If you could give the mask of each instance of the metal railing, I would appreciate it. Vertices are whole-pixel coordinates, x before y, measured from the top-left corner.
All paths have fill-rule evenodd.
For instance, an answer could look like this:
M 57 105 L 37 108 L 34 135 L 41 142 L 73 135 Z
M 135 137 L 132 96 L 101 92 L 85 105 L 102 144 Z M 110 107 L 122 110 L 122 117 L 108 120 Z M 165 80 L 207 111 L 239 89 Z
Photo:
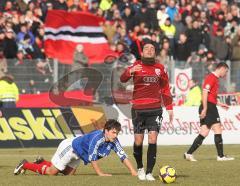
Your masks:
M 111 63 L 107 63 L 90 65 L 89 67 L 78 70 L 71 74 L 71 65 L 66 65 L 59 63 L 55 60 L 46 61 L 32 60 L 25 60 L 21 63 L 14 60 L 8 60 L 8 73 L 11 73 L 15 78 L 15 80 L 20 90 L 20 93 L 34 93 L 45 92 L 49 91 L 52 85 L 57 82 L 61 79 L 61 84 L 58 85 L 61 90 L 65 90 L 84 89 L 90 75 L 92 85 L 89 87 L 94 86 L 95 92 L 95 99 L 104 99 L 107 97 L 112 97 L 112 91 L 125 90 L 131 90 L 131 83 L 124 85 L 120 83 L 119 78 L 121 73 L 130 63 L 127 61 L 123 61 L 116 59 Z M 240 92 L 240 61 L 225 61 L 230 67 L 230 69 L 226 79 L 221 80 L 221 84 L 220 91 L 225 93 L 232 92 Z M 209 72 L 209 68 L 204 64 L 193 64 L 189 66 L 192 68 L 192 77 L 199 80 L 199 83 L 202 83 L 204 76 Z M 171 58 L 171 63 L 167 66 L 168 68 L 170 81 L 173 85 L 175 77 L 174 70 L 177 66 L 175 61 Z M 94 82 L 101 82 L 98 84 L 94 84 Z M 80 74 L 86 74 L 83 76 Z M 75 73 L 75 76 L 72 75 Z

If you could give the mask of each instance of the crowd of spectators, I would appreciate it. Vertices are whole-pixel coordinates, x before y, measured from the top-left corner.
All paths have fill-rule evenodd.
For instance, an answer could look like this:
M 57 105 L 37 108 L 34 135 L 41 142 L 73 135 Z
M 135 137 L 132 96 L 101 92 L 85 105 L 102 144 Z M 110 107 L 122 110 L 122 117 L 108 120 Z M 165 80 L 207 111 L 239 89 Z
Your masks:
M 157 50 L 157 57 L 161 63 L 169 67 L 174 59 L 176 67 L 181 68 L 193 67 L 193 78 L 201 82 L 204 74 L 212 70 L 215 64 L 221 61 L 231 61 L 235 82 L 240 82 L 240 75 L 237 70 L 240 66 L 240 50 L 240 19 L 239 2 L 235 0 L 149 0 L 0 0 L 0 75 L 8 72 L 16 76 L 20 73 L 26 75 L 21 78 L 17 78 L 20 82 L 24 82 L 21 86 L 26 87 L 22 92 L 36 93 L 35 83 L 39 81 L 45 82 L 49 82 L 49 75 L 51 71 L 44 52 L 44 23 L 46 16 L 48 10 L 55 9 L 70 11 L 81 11 L 90 12 L 98 16 L 104 17 L 106 21 L 102 25 L 105 35 L 108 40 L 112 50 L 116 51 L 119 55 L 125 53 L 132 53 L 136 59 L 140 59 L 142 50 L 141 47 L 146 40 L 152 40 Z M 34 79 L 28 78 L 28 69 L 34 69 L 31 71 L 39 75 Z M 200 68 L 203 72 L 199 73 Z

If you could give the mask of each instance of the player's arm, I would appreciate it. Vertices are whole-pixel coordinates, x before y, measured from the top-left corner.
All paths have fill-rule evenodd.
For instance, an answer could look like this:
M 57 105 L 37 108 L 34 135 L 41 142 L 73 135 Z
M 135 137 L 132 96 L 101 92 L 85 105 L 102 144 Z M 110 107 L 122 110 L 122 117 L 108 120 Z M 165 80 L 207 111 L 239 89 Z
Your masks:
M 134 74 L 135 72 L 140 71 L 142 70 L 142 66 L 139 64 L 134 65 L 136 64 L 129 66 L 122 74 L 120 77 L 120 81 L 123 83 L 127 82 Z
M 132 74 L 131 67 L 127 67 L 129 68 L 125 69 L 123 73 L 122 73 L 120 77 L 120 81 L 123 83 L 127 82 L 132 76 Z
M 93 168 L 97 174 L 97 175 L 102 176 L 113 176 L 110 174 L 103 173 L 98 164 L 97 161 L 91 161 L 91 164 Z
M 229 105 L 219 102 L 216 104 L 224 109 L 228 110 L 229 109 Z
M 207 111 L 207 106 L 208 94 L 208 90 L 204 89 L 203 90 L 202 97 L 202 101 L 203 109 L 200 115 L 201 120 L 202 119 L 205 118 Z
M 118 156 L 122 162 L 128 169 L 130 172 L 132 176 L 136 176 L 137 174 L 131 163 L 128 158 L 126 153 L 124 151 L 121 145 L 118 140 L 118 139 L 113 142 L 114 144 L 113 148 L 112 148 L 114 151 Z
M 123 160 L 123 164 L 127 167 L 130 172 L 132 176 L 137 176 L 137 173 L 132 164 L 128 158 L 126 158 Z
M 108 174 L 103 173 L 98 165 L 97 161 L 98 159 L 98 151 L 99 147 L 103 142 L 104 144 L 105 138 L 103 137 L 99 134 L 95 135 L 97 136 L 94 136 L 90 142 L 89 148 L 88 151 L 88 159 L 96 173 L 98 174 L 96 175 L 103 176 L 110 176 L 112 175 Z
M 202 101 L 203 109 L 201 113 L 200 112 L 200 117 L 201 119 L 205 118 L 207 111 L 208 108 L 207 107 L 208 97 L 209 93 L 216 82 L 216 81 L 209 76 L 205 79 L 203 86 L 202 97 Z
M 162 72 L 161 85 L 161 94 L 163 103 L 166 108 L 168 112 L 169 118 L 169 120 L 172 124 L 173 118 L 173 113 L 172 96 L 170 90 L 169 82 L 169 78 L 167 72 L 165 68 L 163 68 Z

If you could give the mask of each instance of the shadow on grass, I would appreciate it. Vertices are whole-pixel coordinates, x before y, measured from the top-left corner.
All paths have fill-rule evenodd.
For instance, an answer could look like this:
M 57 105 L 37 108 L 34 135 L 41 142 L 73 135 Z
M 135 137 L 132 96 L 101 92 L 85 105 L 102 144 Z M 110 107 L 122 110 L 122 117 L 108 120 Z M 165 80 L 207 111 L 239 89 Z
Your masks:
M 177 178 L 184 178 L 191 177 L 189 175 L 179 174 L 181 175 L 177 174 Z
M 122 173 L 108 173 L 111 174 L 114 176 L 122 176 L 129 175 L 130 177 L 130 173 L 124 173 L 126 172 Z M 87 175 L 92 176 L 94 176 L 92 175 L 97 176 L 99 176 L 95 173 L 81 173 L 77 174 L 74 175 L 77 175 L 82 176 L 80 175 L 85 176 L 89 176 Z

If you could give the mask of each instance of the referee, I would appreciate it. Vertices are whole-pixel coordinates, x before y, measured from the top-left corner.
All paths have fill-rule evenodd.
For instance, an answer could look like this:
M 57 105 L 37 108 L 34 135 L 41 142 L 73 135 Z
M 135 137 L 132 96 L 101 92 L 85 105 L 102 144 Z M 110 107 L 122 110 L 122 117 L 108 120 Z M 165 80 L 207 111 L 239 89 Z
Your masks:
M 203 88 L 202 103 L 199 108 L 200 124 L 201 125 L 200 129 L 200 133 L 195 139 L 192 145 L 186 153 L 184 153 L 184 157 L 186 160 L 193 161 L 197 161 L 192 155 L 194 151 L 196 151 L 203 141 L 208 135 L 211 129 L 214 131 L 214 139 L 217 151 L 218 156 L 217 157 L 217 161 L 225 161 L 234 160 L 234 158 L 225 156 L 223 152 L 223 148 L 222 131 L 219 114 L 217 109 L 217 105 L 227 110 L 229 107 L 228 105 L 221 103 L 217 101 L 217 95 L 219 87 L 219 78 L 221 78 L 225 77 L 229 69 L 229 67 L 226 63 L 222 62 L 217 65 L 217 66 L 214 72 L 213 72 L 206 76 L 205 80 L 204 81 Z

